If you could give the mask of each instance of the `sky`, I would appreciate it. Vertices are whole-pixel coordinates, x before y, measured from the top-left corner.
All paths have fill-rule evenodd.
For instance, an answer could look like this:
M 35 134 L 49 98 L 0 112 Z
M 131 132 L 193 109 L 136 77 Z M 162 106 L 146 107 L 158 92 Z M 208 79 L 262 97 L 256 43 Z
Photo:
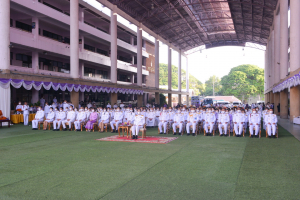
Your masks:
M 203 84 L 207 80 L 212 76 L 215 75 L 220 78 L 228 74 L 231 68 L 244 64 L 249 64 L 256 65 L 261 68 L 264 68 L 264 55 L 265 51 L 255 49 L 248 47 L 237 47 L 228 46 L 224 47 L 220 47 L 209 49 L 202 50 L 202 53 L 199 51 L 189 55 L 188 58 L 189 74 L 191 74 L 201 81 Z M 159 55 L 160 63 L 168 63 L 168 46 L 160 42 Z M 99 3 L 95 0 L 83 0 L 85 1 L 110 17 L 110 10 Z M 118 15 L 117 20 L 134 31 L 136 31 L 137 27 L 129 22 L 129 21 Z M 178 52 L 172 50 L 172 64 L 178 67 Z M 143 31 L 143 36 L 150 40 L 154 42 L 155 41 L 154 37 Z M 186 61 L 185 57 L 182 57 L 182 69 L 186 70 Z

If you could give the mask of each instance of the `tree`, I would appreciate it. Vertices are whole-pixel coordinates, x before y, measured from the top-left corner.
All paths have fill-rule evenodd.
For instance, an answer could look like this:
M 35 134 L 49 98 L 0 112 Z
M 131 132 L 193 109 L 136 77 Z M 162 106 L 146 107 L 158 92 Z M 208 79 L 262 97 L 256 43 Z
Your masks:
M 215 76 L 211 76 L 205 83 L 205 93 L 204 91 L 205 96 L 213 96 L 213 90 L 215 94 L 215 96 L 220 95 L 221 95 L 221 92 L 222 86 L 220 82 L 221 82 L 220 78 L 219 78 L 214 75 Z
M 204 90 L 205 90 L 204 87 L 203 83 L 197 79 L 193 76 L 189 74 L 189 88 L 195 90 L 195 95 L 203 94 Z M 168 65 L 166 64 L 160 63 L 159 76 L 159 85 L 168 85 Z M 178 67 L 172 65 L 172 79 L 171 81 L 172 85 L 172 89 L 178 89 Z M 181 78 L 182 76 L 181 85 L 182 89 L 186 89 L 186 72 L 185 70 L 181 70 Z
M 263 95 L 264 85 L 264 69 L 262 69 L 254 65 L 250 65 L 249 64 L 245 65 L 241 65 L 231 69 L 231 70 L 227 76 L 222 77 L 221 83 L 222 87 L 222 91 L 223 95 L 233 95 L 240 99 L 244 100 L 249 98 L 249 96 L 259 95 Z

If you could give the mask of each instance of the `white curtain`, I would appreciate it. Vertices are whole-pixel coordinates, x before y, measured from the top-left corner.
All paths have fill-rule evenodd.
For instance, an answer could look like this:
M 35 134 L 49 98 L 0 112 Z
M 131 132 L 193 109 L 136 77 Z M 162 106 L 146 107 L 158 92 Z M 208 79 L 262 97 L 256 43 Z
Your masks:
M 5 117 L 10 118 L 11 102 L 11 90 L 9 86 L 7 89 L 5 89 L 1 87 L 0 88 L 0 109 L 2 112 L 4 116 Z M 3 123 L 3 125 L 7 125 L 7 123 Z

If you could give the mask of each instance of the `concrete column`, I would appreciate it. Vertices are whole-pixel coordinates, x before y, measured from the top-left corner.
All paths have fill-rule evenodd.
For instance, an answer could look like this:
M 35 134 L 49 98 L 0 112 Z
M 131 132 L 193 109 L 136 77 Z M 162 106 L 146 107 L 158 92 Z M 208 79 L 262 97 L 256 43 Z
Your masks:
M 170 46 L 168 48 L 168 90 L 172 90 L 172 50 Z
M 1 63 L 0 68 L 2 71 L 2 73 L 9 73 L 10 65 L 10 47 L 9 49 L 10 41 L 10 0 L 1 0 L 0 3 L 1 12 L 0 13 L 0 39 L 0 57 Z
M 267 57 L 268 53 L 267 50 L 268 52 L 268 46 L 266 46 L 265 56 L 265 60 L 264 73 L 264 90 L 266 91 L 268 88 L 268 77 L 267 79 L 268 75 L 268 71 L 267 73 L 268 67 L 267 67 L 268 65 L 268 55 Z
M 84 23 L 84 9 L 83 8 L 79 8 L 79 22 Z
M 270 103 L 274 103 L 274 96 L 273 92 L 269 92 L 270 98 Z
M 270 39 L 271 44 L 270 59 L 271 59 L 270 62 L 271 62 L 270 65 L 270 83 L 271 83 L 270 87 L 273 88 L 274 82 L 275 84 L 274 75 L 275 75 L 274 70 L 275 70 L 274 65 L 275 64 L 274 55 L 275 51 L 274 50 L 274 31 L 272 31 L 271 34 L 271 41 Z
M 133 54 L 132 56 L 132 60 L 131 64 L 134 65 L 135 59 L 134 60 L 135 56 Z
M 84 101 L 84 92 L 80 92 L 79 90 L 79 101 Z
M 110 93 L 111 99 L 110 98 L 111 103 L 109 103 L 113 106 L 116 102 L 117 104 L 117 93 Z
M 181 98 L 181 94 L 178 94 L 178 103 L 181 104 L 182 104 Z
M 84 62 L 80 61 L 82 62 L 79 62 L 79 77 L 82 78 L 84 77 Z
M 277 108 L 277 106 L 280 102 L 280 93 L 274 93 L 274 112 L 277 116 L 279 114 Z
M 278 15 L 274 15 L 274 38 L 275 36 L 274 43 L 274 52 L 275 50 L 274 57 L 274 82 L 276 83 L 280 82 L 280 16 Z
M 281 91 L 280 94 L 280 117 L 284 119 L 287 119 L 288 117 L 288 92 L 286 88 L 285 90 Z
M 168 93 L 168 106 L 171 107 L 172 105 L 172 94 L 170 93 Z
M 186 57 L 186 91 L 189 92 L 189 78 L 188 65 L 188 57 Z
M 186 101 L 186 105 L 189 106 L 189 95 L 187 95 L 186 98 L 187 98 Z
M 155 88 L 159 89 L 159 41 L 157 38 L 155 41 Z
M 134 37 L 132 35 L 130 39 L 130 43 L 133 47 L 134 45 Z
M 78 108 L 79 104 L 79 92 L 75 92 L 74 90 L 70 92 L 70 100 L 74 106 Z
M 38 51 L 33 51 L 32 54 L 32 68 L 35 74 L 39 73 L 39 56 Z
M 296 70 L 300 67 L 300 23 L 299 25 L 300 19 L 300 1 L 298 0 L 291 0 L 290 3 L 290 72 L 292 72 Z
M 79 48 L 81 49 L 82 52 L 84 49 L 84 37 L 85 36 L 81 35 L 79 37 L 81 41 L 81 44 L 79 44 Z
M 70 1 L 70 74 L 71 78 L 78 78 L 79 76 L 79 19 L 79 0 L 74 0 Z
M 135 77 L 133 73 L 132 75 L 132 84 L 134 84 L 134 77 Z
M 181 49 L 178 53 L 178 91 L 181 91 Z M 181 95 L 180 96 L 181 98 Z M 181 100 L 180 101 L 181 103 Z
M 137 95 L 137 107 L 139 107 L 139 108 L 143 106 L 143 95 Z
M 143 105 L 146 105 L 148 100 L 148 93 L 144 93 L 143 96 Z
M 32 23 L 33 21 L 35 23 L 35 27 L 36 28 L 32 29 L 33 36 L 34 34 L 34 39 L 37 40 L 39 36 L 39 19 L 37 17 L 33 17 L 32 19 Z
M 115 12 L 116 6 L 114 6 L 114 8 L 111 12 L 111 21 L 110 26 L 111 44 L 111 56 L 110 54 L 111 62 L 111 82 L 113 83 L 117 83 L 117 13 Z M 112 103 L 111 105 L 113 105 Z
M 138 28 L 137 26 L 137 84 L 138 86 L 142 86 L 142 31 L 141 24 Z
M 32 90 L 32 96 L 31 103 L 33 104 L 38 102 L 39 100 L 39 91 L 34 89 L 33 87 Z
M 155 104 L 161 105 L 160 104 L 160 96 L 159 92 L 155 92 Z
M 290 109 L 291 107 L 290 112 L 290 121 L 293 122 L 293 119 L 299 116 L 300 116 L 300 86 L 298 86 L 290 88 Z
M 288 73 L 288 6 L 288 1 L 286 0 L 280 0 L 280 78 L 283 79 L 285 78 Z

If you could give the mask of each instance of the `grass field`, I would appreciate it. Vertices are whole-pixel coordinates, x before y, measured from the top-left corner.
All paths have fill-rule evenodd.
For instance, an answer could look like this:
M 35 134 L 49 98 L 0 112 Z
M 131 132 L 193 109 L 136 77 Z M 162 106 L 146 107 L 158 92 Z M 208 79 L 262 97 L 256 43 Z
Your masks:
M 279 127 L 280 139 L 267 139 L 263 131 L 261 139 L 247 137 L 243 138 L 227 137 L 206 137 L 202 135 L 195 137 L 185 135 L 167 144 L 155 144 L 96 141 L 96 139 L 112 135 L 112 133 L 33 131 L 28 127 L 21 125 L 15 125 L 10 128 L 4 127 L 0 129 L 0 199 L 28 199 L 33 200 L 52 199 L 59 200 L 70 199 L 74 200 L 99 199 L 109 199 L 113 200 L 122 199 L 162 200 L 171 199 L 210 199 L 300 199 L 300 142 L 283 128 Z M 147 135 L 157 135 L 157 129 L 148 129 Z M 166 137 L 175 137 L 170 134 Z

